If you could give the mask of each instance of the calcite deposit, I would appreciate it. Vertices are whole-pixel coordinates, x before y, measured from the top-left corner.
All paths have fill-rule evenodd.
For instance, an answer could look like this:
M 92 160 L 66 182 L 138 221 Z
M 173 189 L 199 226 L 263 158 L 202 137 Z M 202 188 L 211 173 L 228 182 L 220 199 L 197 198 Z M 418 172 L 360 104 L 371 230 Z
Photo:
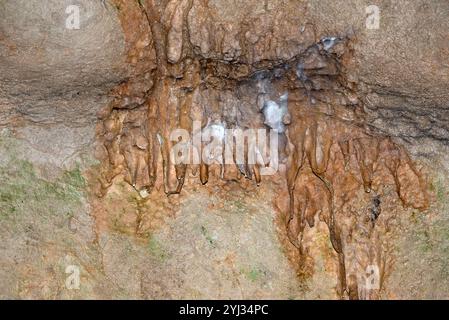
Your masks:
M 181 211 L 187 198 L 203 202 L 204 191 L 219 197 L 219 189 L 234 198 L 240 195 L 269 199 L 276 211 L 277 236 L 299 280 L 305 282 L 315 276 L 321 256 L 317 253 L 320 239 L 325 238 L 331 249 L 322 265 L 335 280 L 334 296 L 343 299 L 377 299 L 391 293 L 387 283 L 396 266 L 396 245 L 403 229 L 404 216 L 427 213 L 440 193 L 432 183 L 432 160 L 447 171 L 449 80 L 447 17 L 449 6 L 441 2 L 379 1 L 381 20 L 379 29 L 369 29 L 365 8 L 370 4 L 360 1 L 310 1 L 274 0 L 252 1 L 210 0 L 138 0 L 81 1 L 82 13 L 88 15 L 76 32 L 37 29 L 20 40 L 9 12 L 13 12 L 12 0 L 0 2 L 0 126 L 14 129 L 15 134 L 41 152 L 26 155 L 51 177 L 52 168 L 67 169 L 85 154 L 91 155 L 98 163 L 86 169 L 86 198 L 90 205 L 96 244 L 106 243 L 100 250 L 103 270 L 108 233 L 118 231 L 140 242 L 150 237 L 150 250 L 156 251 L 151 234 L 179 218 L 175 212 Z M 73 147 L 46 162 L 41 160 L 52 142 L 45 138 L 55 132 L 53 139 L 66 142 L 70 135 Z M 44 25 L 46 15 L 34 14 L 38 2 L 20 2 L 27 8 L 32 20 Z M 139 281 L 129 282 L 139 288 L 141 297 L 148 297 L 143 270 Z M 199 230 L 213 248 L 219 246 L 203 225 Z M 265 132 L 252 142 L 250 132 Z M 235 259 L 230 254 L 223 261 L 232 265 Z M 70 42 L 64 37 L 74 33 L 77 40 Z M 33 65 L 30 55 L 36 55 L 39 65 Z M 131 204 L 120 204 L 126 197 Z M 238 145 L 230 149 L 226 142 Z M 34 39 L 29 46 L 26 37 Z
M 371 265 L 380 266 L 380 278 L 384 277 L 390 267 L 388 247 L 388 234 L 399 204 L 393 199 L 399 199 L 402 205 L 424 210 L 429 204 L 424 178 L 410 158 L 406 150 L 389 137 L 366 124 L 363 101 L 358 97 L 357 84 L 349 81 L 345 64 L 351 58 L 354 36 L 350 33 L 317 39 L 312 25 L 304 24 L 300 13 L 306 9 L 297 4 L 295 14 L 281 7 L 254 17 L 246 17 L 242 25 L 230 18 L 216 24 L 206 1 L 171 1 L 165 4 L 148 1 L 121 13 L 122 23 L 127 26 L 130 15 L 140 11 L 140 19 L 147 22 L 150 28 L 143 36 L 146 46 L 142 46 L 143 39 L 136 40 L 133 50 L 140 50 L 139 57 L 153 57 L 146 62 L 152 65 L 152 87 L 145 92 L 135 93 L 138 82 L 122 84 L 114 100 L 101 115 L 98 133 L 102 163 L 99 191 L 101 197 L 119 174 L 144 197 L 153 192 L 163 192 L 167 195 L 181 193 L 189 169 L 206 185 L 212 170 L 202 157 L 199 164 L 174 164 L 170 153 L 175 143 L 169 133 L 178 128 L 191 132 L 195 120 L 205 129 L 213 125 L 225 128 L 268 128 L 276 130 L 278 136 L 280 160 L 286 171 L 276 173 L 285 177 L 290 201 L 288 210 L 283 212 L 289 239 L 300 252 L 299 266 L 305 267 L 308 247 L 314 244 L 303 240 L 306 229 L 314 227 L 317 218 L 327 224 L 332 245 L 338 257 L 339 297 L 368 297 L 359 276 Z M 263 162 L 230 165 L 219 161 L 221 178 L 226 180 L 233 170 L 235 179 L 253 179 L 258 185 L 262 179 L 259 171 L 268 164 Z

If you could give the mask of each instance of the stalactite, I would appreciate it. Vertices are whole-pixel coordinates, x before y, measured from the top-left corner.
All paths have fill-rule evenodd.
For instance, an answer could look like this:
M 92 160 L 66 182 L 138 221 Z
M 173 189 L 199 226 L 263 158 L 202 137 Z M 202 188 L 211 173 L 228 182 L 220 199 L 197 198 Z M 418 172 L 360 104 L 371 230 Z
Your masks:
M 172 129 L 179 128 L 193 133 L 192 137 L 202 133 L 193 131 L 193 121 L 200 121 L 201 129 L 220 124 L 232 128 L 249 128 L 253 126 L 276 129 L 279 137 L 281 159 L 287 157 L 285 178 L 289 196 L 289 209 L 285 213 L 287 234 L 290 241 L 298 250 L 301 258 L 298 263 L 304 268 L 310 244 L 304 242 L 304 232 L 316 225 L 316 218 L 327 225 L 331 243 L 338 260 L 338 293 L 341 297 L 359 298 L 364 294 L 357 277 L 370 264 L 379 265 L 383 278 L 389 267 L 385 257 L 388 251 L 381 235 L 389 230 L 394 213 L 384 207 L 398 198 L 403 205 L 425 210 L 428 202 L 423 178 L 405 151 L 388 137 L 367 130 L 357 110 L 363 109 L 345 85 L 338 61 L 341 53 L 333 53 L 334 45 L 345 40 L 341 37 L 332 44 L 319 42 L 311 46 L 293 59 L 250 74 L 247 69 L 252 68 L 217 60 L 202 58 L 185 40 L 185 24 L 193 1 L 171 1 L 165 8 L 156 5 L 154 1 L 148 1 L 140 6 L 150 27 L 156 62 L 151 90 L 147 91 L 144 99 L 125 103 L 118 97 L 102 116 L 99 132 L 103 153 L 99 195 L 104 195 L 116 175 L 122 174 L 127 182 L 140 192 L 151 193 L 161 175 L 166 195 L 181 193 L 188 171 L 197 176 L 203 185 L 211 182 L 217 165 L 205 163 L 200 154 L 190 155 L 199 158 L 199 163 L 189 164 L 173 164 L 169 153 L 173 146 L 170 136 Z M 245 163 L 236 165 L 220 164 L 220 179 L 238 181 L 244 176 L 259 185 L 264 179 L 261 174 L 264 163 L 249 163 L 246 153 Z M 389 192 L 393 187 L 397 195 Z M 124 90 L 124 97 L 131 89 Z

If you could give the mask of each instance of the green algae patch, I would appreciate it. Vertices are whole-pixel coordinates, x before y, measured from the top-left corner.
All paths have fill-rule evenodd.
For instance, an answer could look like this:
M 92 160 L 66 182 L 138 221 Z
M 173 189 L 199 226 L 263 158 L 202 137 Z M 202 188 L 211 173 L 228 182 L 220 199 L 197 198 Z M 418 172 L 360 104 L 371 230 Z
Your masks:
M 148 240 L 148 251 L 149 249 L 151 255 L 156 258 L 161 262 L 166 261 L 169 256 L 168 252 L 165 249 L 162 245 L 155 237 L 151 235 Z
M 32 212 L 42 217 L 58 214 L 64 214 L 68 211 L 74 210 L 82 204 L 85 193 L 86 185 L 87 185 L 79 167 L 73 170 L 64 172 L 59 178 L 54 181 L 47 181 L 39 176 L 32 163 L 24 159 L 20 159 L 15 147 L 16 145 L 14 138 L 2 134 L 0 137 L 0 150 L 3 150 L 1 157 L 0 168 L 0 219 L 10 218 L 19 219 L 21 215 L 29 216 Z

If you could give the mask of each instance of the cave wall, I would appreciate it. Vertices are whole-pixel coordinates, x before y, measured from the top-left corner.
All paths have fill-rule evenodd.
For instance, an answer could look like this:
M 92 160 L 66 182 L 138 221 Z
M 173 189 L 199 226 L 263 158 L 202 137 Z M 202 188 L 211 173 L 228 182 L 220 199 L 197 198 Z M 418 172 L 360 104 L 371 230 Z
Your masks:
M 4 1 L 0 2 L 0 82 L 1 124 L 23 142 L 21 154 L 43 168 L 44 177 L 54 178 L 58 168 L 72 168 L 85 155 L 100 162 L 91 178 L 91 193 L 101 198 L 93 200 L 94 212 L 104 196 L 122 180 L 134 189 L 141 201 L 155 205 L 162 194 L 177 194 L 197 181 L 209 188 L 219 180 L 271 184 L 273 177 L 259 177 L 263 164 L 224 165 L 174 165 L 170 159 L 170 133 L 175 127 L 191 131 L 195 120 L 204 128 L 274 128 L 278 131 L 280 160 L 279 176 L 286 179 L 273 198 L 279 196 L 279 221 L 294 252 L 292 260 L 300 275 L 307 275 L 313 267 L 314 226 L 325 224 L 336 261 L 337 292 L 340 297 L 368 297 L 360 287 L 360 275 L 370 263 L 380 265 L 382 276 L 390 274 L 391 229 L 406 207 L 424 210 L 429 206 L 426 171 L 409 156 L 422 161 L 439 161 L 442 168 L 446 167 L 448 84 L 447 4 L 440 2 L 381 1 L 381 27 L 375 30 L 365 28 L 367 1 L 207 1 L 194 0 L 172 1 L 77 1 L 81 8 L 81 30 L 68 30 L 64 27 L 65 9 L 71 2 L 53 1 L 44 9 L 39 1 Z
M 447 4 L 439 1 L 416 1 L 411 4 L 406 1 L 382 1 L 376 4 L 380 7 L 381 27 L 376 30 L 367 29 L 365 7 L 371 3 L 360 1 L 276 1 L 235 3 L 222 1 L 209 1 L 207 5 L 195 0 L 191 5 L 185 1 L 178 9 L 177 20 L 166 22 L 176 24 L 170 33 L 171 41 L 178 43 L 170 48 L 172 59 L 180 59 L 179 35 L 188 32 L 189 49 L 203 57 L 223 61 L 243 62 L 245 69 L 250 62 L 287 60 L 323 37 L 355 34 L 353 58 L 348 61 L 351 81 L 358 82 L 358 90 L 364 100 L 369 123 L 388 134 L 401 139 L 415 155 L 436 155 L 443 156 L 447 131 L 445 127 L 448 79 L 447 74 Z M 116 4 L 102 1 L 77 1 L 81 9 L 81 30 L 69 30 L 65 28 L 66 8 L 71 2 L 49 2 L 43 9 L 39 1 L 1 1 L 2 60 L 2 124 L 25 122 L 53 125 L 71 122 L 83 127 L 95 121 L 95 114 L 108 100 L 108 92 L 115 84 L 125 81 L 131 76 L 151 78 L 150 70 L 155 67 L 148 62 L 155 59 L 153 52 L 145 63 L 139 63 L 136 48 L 133 56 L 128 50 L 140 40 L 136 47 L 145 46 L 150 39 L 142 17 L 121 24 Z M 182 26 L 179 16 L 189 10 L 187 25 Z M 126 27 L 137 33 L 126 32 Z M 59 131 L 71 129 L 62 127 Z

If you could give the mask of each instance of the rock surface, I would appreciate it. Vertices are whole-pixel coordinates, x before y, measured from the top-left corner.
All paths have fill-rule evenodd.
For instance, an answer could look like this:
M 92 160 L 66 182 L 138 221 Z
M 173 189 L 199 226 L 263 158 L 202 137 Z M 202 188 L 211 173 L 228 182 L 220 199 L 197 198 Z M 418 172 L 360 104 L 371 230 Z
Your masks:
M 100 107 L 108 102 L 108 92 L 128 75 L 125 52 L 125 40 L 116 14 L 112 7 L 104 7 L 100 1 L 79 1 L 80 29 L 68 29 L 65 24 L 71 13 L 67 14 L 66 9 L 72 2 L 68 1 L 3 1 L 0 4 L 0 102 L 1 108 L 0 123 L 4 126 L 17 128 L 18 135 L 30 143 L 30 148 L 38 150 L 37 159 L 41 162 L 48 161 L 57 168 L 66 167 L 68 158 L 86 148 L 93 141 L 96 113 Z
M 101 164 L 87 170 L 89 184 L 81 186 L 80 201 L 68 202 L 67 209 L 90 203 L 80 211 L 89 240 L 69 239 L 94 246 L 84 253 L 76 251 L 75 258 L 96 270 L 85 296 L 103 297 L 105 287 L 135 297 L 285 297 L 291 294 L 298 298 L 302 295 L 290 286 L 268 283 L 279 277 L 272 270 L 283 270 L 280 281 L 295 283 L 282 255 L 275 254 L 276 241 L 269 216 L 277 222 L 279 239 L 298 274 L 309 279 L 313 287 L 310 295 L 352 298 L 404 297 L 393 271 L 394 242 L 407 249 L 397 254 L 422 269 L 411 246 L 401 242 L 400 230 L 413 230 L 413 224 L 403 217 L 413 211 L 402 206 L 423 210 L 430 206 L 431 216 L 439 212 L 439 221 L 445 221 L 446 181 L 437 175 L 449 170 L 448 146 L 449 90 L 449 4 L 441 1 L 378 1 L 375 8 L 367 1 L 302 1 L 280 0 L 250 1 L 218 0 L 127 1 L 123 0 L 77 1 L 80 17 L 79 29 L 66 28 L 73 11 L 66 11 L 71 1 L 0 0 L 0 124 L 9 141 L 16 141 L 13 155 L 38 167 L 39 178 L 51 179 L 57 195 L 74 181 L 59 181 L 62 171 L 91 166 L 94 155 Z M 278 133 L 282 182 L 261 177 L 262 165 L 221 166 L 199 163 L 195 166 L 174 164 L 170 157 L 172 129 L 195 130 L 194 121 L 200 122 L 200 128 L 219 131 L 225 128 L 273 128 Z M 215 219 L 232 225 L 229 230 L 193 212 L 201 210 L 188 201 L 204 201 L 205 195 L 190 194 L 192 185 L 209 183 L 204 188 L 225 187 L 240 180 L 243 196 L 244 210 L 252 210 L 251 192 L 276 198 L 277 210 L 247 223 L 252 227 L 247 236 L 256 237 L 257 229 L 263 225 L 263 243 L 277 259 L 257 262 L 267 266 L 252 270 L 253 248 L 226 260 L 229 248 L 246 242 L 225 237 L 237 222 L 220 211 Z M 223 295 L 213 296 L 214 285 L 194 289 L 197 272 L 186 264 L 181 268 L 186 277 L 160 283 L 178 271 L 180 255 L 200 260 L 207 275 L 217 272 L 243 285 L 222 281 Z M 197 222 L 207 220 L 225 240 L 222 247 L 211 249 L 210 255 L 226 264 L 209 270 L 204 255 L 210 248 L 195 248 L 203 236 L 212 246 L 216 240 L 203 225 L 192 247 L 177 247 L 190 232 L 197 232 Z M 392 274 L 390 286 L 370 294 L 363 290 L 363 270 L 376 261 L 383 279 Z M 12 294 L 14 284 L 26 278 L 25 271 L 11 278 L 4 274 L 1 281 L 8 283 L 3 296 L 40 297 L 42 292 L 26 290 Z M 166 275 L 157 256 L 162 250 L 151 241 L 153 233 L 171 245 L 175 257 L 161 263 L 167 267 Z M 1 190 L 2 210 L 27 210 L 8 197 L 17 185 L 11 182 Z M 138 199 L 132 207 L 111 207 L 111 192 L 120 198 L 134 192 Z M 261 295 L 257 286 L 240 278 L 246 273 L 250 279 L 262 276 L 270 287 L 270 295 Z M 133 247 L 130 262 L 115 270 L 116 260 L 126 253 L 120 238 Z M 273 189 L 254 190 L 244 178 L 253 178 L 256 183 L 280 184 L 276 193 Z M 34 189 L 20 193 L 40 195 L 46 184 L 39 179 Z M 54 296 L 58 286 L 50 281 L 42 296 Z M 173 221 L 153 215 L 156 207 L 168 216 L 181 212 Z M 24 216 L 16 230 L 22 236 L 31 217 Z M 157 269 L 155 277 L 137 265 L 143 261 Z M 251 269 L 232 271 L 236 259 Z M 165 192 L 181 199 L 180 204 L 159 196 Z M 11 160 L 9 150 L 0 159 L 6 169 Z M 315 245 L 323 236 L 333 251 Z M 7 180 L 21 169 L 1 171 Z M 327 277 L 338 280 L 335 288 L 326 287 Z M 55 258 L 73 245 L 69 244 L 56 249 Z M 372 27 L 374 20 L 377 7 L 379 11 L 379 27 Z M 434 228 L 435 235 L 444 238 L 444 231 Z M 251 237 L 247 246 L 261 245 Z M 9 267 L 11 251 L 4 252 Z M 150 254 L 141 242 L 149 241 Z M 420 241 L 405 233 L 413 244 Z M 49 276 L 34 266 L 42 278 Z M 36 237 L 38 247 L 45 237 Z M 171 225 L 173 232 L 160 231 Z M 443 288 L 433 296 L 445 295 Z M 434 263 L 445 264 L 444 257 Z M 433 187 L 428 198 L 428 183 Z M 34 178 L 34 170 L 25 178 Z M 44 220 L 37 225 L 47 228 Z M 44 204 L 51 206 L 51 196 Z

